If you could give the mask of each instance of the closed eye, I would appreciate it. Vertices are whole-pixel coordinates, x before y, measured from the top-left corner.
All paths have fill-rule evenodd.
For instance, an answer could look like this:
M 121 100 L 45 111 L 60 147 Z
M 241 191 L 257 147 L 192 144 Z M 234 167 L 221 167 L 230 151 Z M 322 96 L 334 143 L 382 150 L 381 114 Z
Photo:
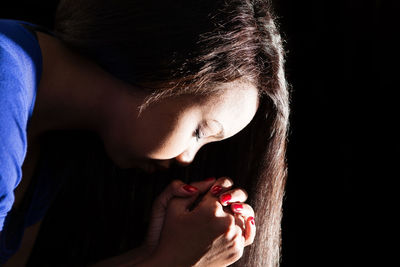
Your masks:
M 197 128 L 194 133 L 195 138 L 196 136 L 196 141 L 198 142 L 203 136 L 202 131 L 201 133 L 200 128 Z

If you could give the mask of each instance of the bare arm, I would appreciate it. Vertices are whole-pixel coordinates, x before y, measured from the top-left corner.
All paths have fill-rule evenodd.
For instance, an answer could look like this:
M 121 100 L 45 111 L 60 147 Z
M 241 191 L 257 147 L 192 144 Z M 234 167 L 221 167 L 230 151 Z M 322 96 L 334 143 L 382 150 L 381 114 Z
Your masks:
M 28 260 L 37 237 L 38 232 L 39 232 L 42 221 L 39 221 L 39 222 L 27 228 L 26 229 L 22 240 L 20 249 L 10 258 L 4 266 L 5 267 L 14 267 L 25 266 Z
M 6 263 L 3 267 L 16 267 L 25 266 L 27 263 L 37 238 L 38 232 L 39 232 L 42 221 L 37 223 L 27 228 L 26 228 L 21 244 L 20 248 Z M 123 254 L 97 263 L 92 267 L 113 267 L 136 266 L 140 266 L 139 263 L 146 261 L 148 259 L 149 253 L 144 247 L 140 247 Z M 153 266 L 146 263 L 146 264 L 142 266 Z
M 121 255 L 119 255 L 115 257 L 104 260 L 93 265 L 91 266 L 94 267 L 122 267 L 141 266 L 145 261 L 146 263 L 150 255 L 149 251 L 144 247 L 139 247 Z M 145 265 L 142 266 L 152 266 L 147 264 Z

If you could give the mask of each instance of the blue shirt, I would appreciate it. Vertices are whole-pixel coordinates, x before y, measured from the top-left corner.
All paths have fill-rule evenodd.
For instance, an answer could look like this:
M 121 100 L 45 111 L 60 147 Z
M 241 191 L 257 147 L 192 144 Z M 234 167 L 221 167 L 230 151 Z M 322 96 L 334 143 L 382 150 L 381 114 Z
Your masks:
M 11 209 L 14 202 L 14 190 L 21 181 L 22 173 L 22 167 L 27 151 L 27 130 L 34 107 L 36 94 L 40 79 L 42 70 L 42 57 L 40 47 L 36 37 L 30 30 L 20 24 L 24 22 L 0 19 L 0 231 L 2 231 L 0 238 L 0 264 L 13 254 L 18 248 L 22 237 L 24 228 L 29 224 L 32 224 L 40 219 L 39 217 L 43 215 L 26 218 L 15 216 L 13 221 Z M 8 233 L 6 228 L 7 222 L 10 226 L 12 234 Z M 20 226 L 15 232 L 17 224 Z
M 2 230 L 5 218 L 7 214 L 10 210 L 14 201 L 14 196 L 13 191 L 20 182 L 22 175 L 21 169 L 27 150 L 27 127 L 33 111 L 38 84 L 40 80 L 42 67 L 42 60 L 41 51 L 37 39 L 26 29 L 17 22 L 8 20 L 0 20 L 0 164 L 0 230 Z

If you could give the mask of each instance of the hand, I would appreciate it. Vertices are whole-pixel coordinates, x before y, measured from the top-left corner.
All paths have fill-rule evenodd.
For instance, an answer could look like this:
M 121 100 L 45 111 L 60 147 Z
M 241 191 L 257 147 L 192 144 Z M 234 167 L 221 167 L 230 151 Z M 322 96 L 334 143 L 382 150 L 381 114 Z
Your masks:
M 215 178 L 210 178 L 203 181 L 193 183 L 188 185 L 179 180 L 175 180 L 167 186 L 167 187 L 156 199 L 153 204 L 151 218 L 145 243 L 145 246 L 150 253 L 156 248 L 158 244 L 166 213 L 169 202 L 173 197 L 189 198 L 192 200 L 198 198 L 201 193 L 208 191 L 215 181 Z
M 201 182 L 197 182 L 190 185 L 184 184 L 182 181 L 176 180 L 171 183 L 167 187 L 157 198 L 153 204 L 152 211 L 152 216 L 145 243 L 139 247 L 131 250 L 126 253 L 99 262 L 92 266 L 100 267 L 107 266 L 136 266 L 145 267 L 156 266 L 148 261 L 154 250 L 158 245 L 161 231 L 163 227 L 164 221 L 166 214 L 167 208 L 171 199 L 175 198 L 179 199 L 188 198 L 192 200 L 197 199 L 201 193 L 207 192 L 216 180 L 214 179 L 208 179 Z M 161 266 L 165 266 L 162 263 Z
M 228 191 L 233 184 L 231 180 L 227 178 L 222 178 L 215 182 L 213 189 L 207 192 L 198 204 L 193 210 L 189 209 L 193 204 L 197 197 L 185 198 L 178 198 L 170 199 L 165 219 L 158 246 L 152 258 L 154 265 L 162 263 L 163 266 L 224 266 L 232 264 L 240 258 L 243 252 L 244 247 L 252 243 L 255 235 L 255 227 L 252 223 L 254 214 L 250 206 L 243 204 L 240 211 L 234 208 L 228 209 L 223 206 L 234 201 L 244 201 L 247 196 L 243 190 L 237 189 Z M 222 205 L 220 198 L 227 194 L 232 194 L 231 201 L 223 201 Z M 215 188 L 220 188 L 218 193 Z
M 255 237 L 256 231 L 254 216 L 254 212 L 253 208 L 249 205 L 244 203 L 247 199 L 248 195 L 244 189 L 239 188 L 231 189 L 233 184 L 231 180 L 224 178 L 217 180 L 210 190 L 213 194 L 219 198 L 219 203 L 225 207 L 229 206 L 231 211 L 235 216 L 237 220 L 241 220 L 244 230 L 243 234 L 245 238 L 245 246 L 251 245 L 253 242 Z

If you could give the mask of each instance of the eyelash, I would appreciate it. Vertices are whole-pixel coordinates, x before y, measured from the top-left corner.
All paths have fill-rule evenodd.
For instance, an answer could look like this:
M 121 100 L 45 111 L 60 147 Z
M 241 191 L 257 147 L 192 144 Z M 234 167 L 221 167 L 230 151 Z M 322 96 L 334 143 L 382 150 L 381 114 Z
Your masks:
M 203 138 L 200 136 L 202 135 L 200 129 L 201 128 L 197 128 L 194 133 L 194 134 L 196 138 L 197 143 L 199 140 L 199 139 Z

